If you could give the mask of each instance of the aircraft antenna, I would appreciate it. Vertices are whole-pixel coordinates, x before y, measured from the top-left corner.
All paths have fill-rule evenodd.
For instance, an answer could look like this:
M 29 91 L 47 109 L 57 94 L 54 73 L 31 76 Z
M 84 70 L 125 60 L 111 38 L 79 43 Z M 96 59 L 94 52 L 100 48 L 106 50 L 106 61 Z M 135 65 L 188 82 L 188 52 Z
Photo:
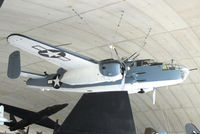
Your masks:
M 111 53 L 111 58 L 112 56 L 112 52 L 114 49 L 114 52 L 118 59 L 123 69 L 123 76 L 121 84 L 121 88 L 124 89 L 125 81 L 126 71 L 128 70 L 128 66 L 127 68 L 122 60 L 121 62 L 121 58 L 120 58 L 116 49 L 113 44 L 114 44 L 114 43 L 100 35 L 97 31 L 95 31 L 83 17 L 73 8 L 72 9 L 72 10 L 76 16 L 88 26 L 92 32 L 96 34 L 97 36 L 103 40 L 107 41 L 108 42 L 109 42 L 108 46 L 109 46 Z M 121 13 L 120 18 L 118 23 L 113 37 L 114 40 L 118 32 L 119 27 L 120 29 L 121 24 L 124 14 L 124 10 L 121 10 Z M 110 44 L 112 45 L 109 45 Z
M 168 131 L 169 129 L 169 120 L 167 116 L 167 114 L 165 110 L 162 111 L 162 113 L 164 122 L 163 126 L 164 125 L 163 127 L 167 129 L 164 130 Z
M 71 43 L 66 43 L 64 44 L 57 45 L 55 46 L 56 48 L 62 46 L 67 46 L 73 44 Z
M 102 40 L 109 43 L 107 44 L 110 48 L 110 44 L 112 45 L 112 42 L 108 39 L 107 39 L 99 34 L 86 20 L 86 18 L 85 20 L 83 16 L 81 16 L 81 14 L 77 12 L 74 8 L 72 8 L 72 12 L 74 12 L 74 13 L 78 18 L 79 16 L 79 19 L 85 23 L 92 32 L 93 33 L 96 35 Z M 111 54 L 111 57 L 113 57 L 112 52 L 112 50 L 110 49 L 109 50 Z
M 100 38 L 105 41 L 110 42 L 110 41 L 102 36 L 93 28 L 91 26 L 86 20 L 87 19 L 83 19 L 85 18 L 81 16 L 81 14 L 77 12 L 74 8 L 72 8 L 72 12 L 82 21 L 88 26 L 90 30 L 94 33 Z
M 121 10 L 121 14 L 116 28 L 113 36 L 113 42 L 115 40 L 116 36 L 118 33 L 118 29 L 120 28 L 121 24 L 125 11 L 123 10 Z
M 113 49 L 112 48 L 112 47 L 115 48 L 114 43 L 116 36 L 118 33 L 118 31 L 121 25 L 124 14 L 125 13 L 124 10 L 121 10 L 121 12 L 119 20 L 117 24 L 117 26 L 113 35 L 112 42 L 110 46 L 108 47 L 111 48 L 110 51 L 111 49 L 111 57 L 113 57 L 112 52 Z M 115 51 L 116 54 L 116 49 L 114 49 Z
M 149 35 L 150 35 L 152 28 L 150 27 L 148 33 L 146 35 L 144 39 L 143 44 L 140 50 L 138 52 L 136 52 L 128 58 L 126 60 L 129 60 L 130 58 L 132 58 L 132 60 L 133 61 L 132 64 L 130 66 L 133 66 L 134 63 L 134 60 L 140 55 L 140 53 L 142 51 L 147 43 L 147 41 L 146 40 L 148 39 Z M 133 56 L 134 56 L 134 57 Z M 132 57 L 133 57 L 133 58 Z
M 144 39 L 143 44 L 141 48 L 138 52 L 139 53 L 142 51 L 147 43 L 147 40 L 152 30 L 151 26 L 149 29 L 149 30 Z

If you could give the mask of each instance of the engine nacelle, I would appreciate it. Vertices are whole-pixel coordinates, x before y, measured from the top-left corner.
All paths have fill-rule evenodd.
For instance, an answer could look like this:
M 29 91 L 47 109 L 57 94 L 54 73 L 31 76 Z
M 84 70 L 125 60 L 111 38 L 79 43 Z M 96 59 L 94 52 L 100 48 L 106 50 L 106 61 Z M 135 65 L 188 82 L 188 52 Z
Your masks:
M 119 61 L 111 59 L 106 59 L 108 60 L 104 60 L 99 63 L 99 69 L 101 74 L 105 76 L 113 77 L 118 75 L 121 74 L 121 65 Z

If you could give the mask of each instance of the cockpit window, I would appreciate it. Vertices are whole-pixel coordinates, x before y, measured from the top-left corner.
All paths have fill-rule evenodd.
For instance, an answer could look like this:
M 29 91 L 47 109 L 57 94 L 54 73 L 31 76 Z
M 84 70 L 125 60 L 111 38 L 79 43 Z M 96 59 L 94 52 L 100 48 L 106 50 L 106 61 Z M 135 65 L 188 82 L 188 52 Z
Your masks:
M 133 65 L 136 66 L 149 66 L 162 65 L 162 63 L 156 62 L 154 60 L 150 59 L 145 59 L 147 60 L 139 60 L 135 61 Z
M 182 68 L 182 66 L 177 64 L 163 64 L 162 69 L 163 71 L 168 70 L 177 70 Z

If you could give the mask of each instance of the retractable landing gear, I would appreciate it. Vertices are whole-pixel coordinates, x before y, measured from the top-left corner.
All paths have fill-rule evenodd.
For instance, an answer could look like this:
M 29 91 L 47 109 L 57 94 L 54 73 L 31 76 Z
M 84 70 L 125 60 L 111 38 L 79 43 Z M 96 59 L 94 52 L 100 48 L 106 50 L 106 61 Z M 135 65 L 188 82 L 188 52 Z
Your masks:
M 137 92 L 140 93 L 142 94 L 146 92 L 142 89 L 139 89 L 141 90 Z

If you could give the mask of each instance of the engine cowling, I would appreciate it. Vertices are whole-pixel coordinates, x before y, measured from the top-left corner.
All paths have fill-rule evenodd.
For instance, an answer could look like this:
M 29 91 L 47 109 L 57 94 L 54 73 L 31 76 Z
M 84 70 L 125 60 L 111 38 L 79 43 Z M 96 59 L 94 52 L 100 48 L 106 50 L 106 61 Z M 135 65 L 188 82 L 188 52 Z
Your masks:
M 121 65 L 119 61 L 111 59 L 107 59 L 107 60 L 100 61 L 99 66 L 100 73 L 105 76 L 113 77 L 118 75 L 121 74 Z

